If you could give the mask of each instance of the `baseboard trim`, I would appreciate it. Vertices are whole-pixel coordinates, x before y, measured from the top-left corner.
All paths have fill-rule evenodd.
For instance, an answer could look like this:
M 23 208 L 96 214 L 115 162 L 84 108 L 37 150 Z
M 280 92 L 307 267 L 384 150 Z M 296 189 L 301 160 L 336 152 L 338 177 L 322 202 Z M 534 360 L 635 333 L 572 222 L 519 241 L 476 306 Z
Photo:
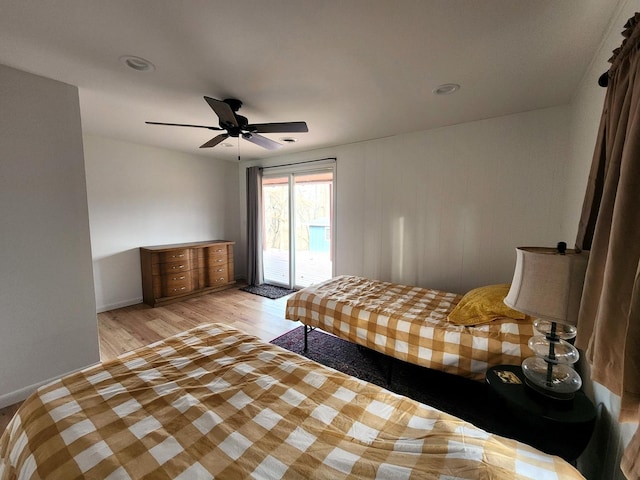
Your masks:
M 142 303 L 143 299 L 142 297 L 136 297 L 136 298 L 119 302 L 114 303 L 100 306 L 97 306 L 96 313 L 100 313 L 116 309 L 134 305 Z
M 39 388 L 50 383 L 55 381 L 64 376 L 72 374 L 90 367 L 96 364 L 91 364 L 54 377 L 22 388 L 6 394 L 0 395 L 0 408 L 4 408 L 23 401 Z

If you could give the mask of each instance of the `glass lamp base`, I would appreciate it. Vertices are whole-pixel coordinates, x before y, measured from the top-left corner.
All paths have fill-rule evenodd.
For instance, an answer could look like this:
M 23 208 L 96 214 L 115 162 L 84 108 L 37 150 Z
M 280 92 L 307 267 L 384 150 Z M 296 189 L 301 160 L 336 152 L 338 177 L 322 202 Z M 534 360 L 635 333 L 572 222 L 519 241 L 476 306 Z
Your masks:
M 546 337 L 541 335 L 530 337 L 528 344 L 529 348 L 539 357 L 550 363 L 575 364 L 579 358 L 579 353 L 576 347 L 562 339 L 550 340 Z
M 556 399 L 568 399 L 573 398 L 573 394 L 581 388 L 582 384 L 580 376 L 571 366 L 564 364 L 553 364 L 547 363 L 544 359 L 537 357 L 529 357 L 522 362 L 522 369 L 528 385 L 538 392 L 546 396 Z
M 534 322 L 534 328 L 541 334 L 548 337 L 556 337 L 565 340 L 570 340 L 576 336 L 577 330 L 575 326 L 561 323 L 556 323 L 549 321 L 537 318 Z

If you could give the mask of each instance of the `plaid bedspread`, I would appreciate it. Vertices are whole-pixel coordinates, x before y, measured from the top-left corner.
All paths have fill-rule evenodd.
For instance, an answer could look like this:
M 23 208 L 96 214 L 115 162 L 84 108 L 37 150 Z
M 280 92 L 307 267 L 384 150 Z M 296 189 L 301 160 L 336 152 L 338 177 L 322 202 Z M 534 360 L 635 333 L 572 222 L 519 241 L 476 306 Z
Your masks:
M 523 444 L 486 433 L 470 424 L 409 399 L 328 368 L 226 326 L 214 324 L 198 328 L 64 378 L 38 390 L 20 408 L 0 440 L 0 479 L 178 479 L 245 478 L 340 479 L 344 478 L 417 479 L 580 479 L 580 474 L 560 458 L 547 455 Z
M 520 365 L 525 358 L 534 355 L 528 346 L 528 340 L 534 334 L 532 322 L 527 320 L 499 319 L 479 326 L 458 326 L 447 321 L 447 316 L 463 296 L 457 294 L 412 286 L 408 286 L 344 275 L 304 289 L 291 296 L 287 301 L 286 318 L 313 327 L 317 327 L 345 339 L 407 362 L 482 381 L 489 366 L 504 364 Z

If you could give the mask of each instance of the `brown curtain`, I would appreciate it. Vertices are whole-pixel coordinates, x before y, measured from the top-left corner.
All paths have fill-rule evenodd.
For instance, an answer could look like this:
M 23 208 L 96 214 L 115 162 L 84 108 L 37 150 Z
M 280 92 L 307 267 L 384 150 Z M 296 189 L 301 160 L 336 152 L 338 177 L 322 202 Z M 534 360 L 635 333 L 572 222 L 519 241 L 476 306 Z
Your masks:
M 263 260 L 262 253 L 263 249 L 262 242 L 262 168 L 255 166 L 247 169 L 247 281 L 248 285 L 259 285 L 263 283 Z
M 614 52 L 606 81 L 608 86 L 576 242 L 578 248 L 590 250 L 590 254 L 578 324 L 577 346 L 586 350 L 593 379 L 621 397 L 620 422 L 637 422 L 640 418 L 640 51 L 640 13 L 626 23 L 622 46 Z M 627 478 L 640 478 L 640 430 L 637 430 L 623 456 L 622 468 Z

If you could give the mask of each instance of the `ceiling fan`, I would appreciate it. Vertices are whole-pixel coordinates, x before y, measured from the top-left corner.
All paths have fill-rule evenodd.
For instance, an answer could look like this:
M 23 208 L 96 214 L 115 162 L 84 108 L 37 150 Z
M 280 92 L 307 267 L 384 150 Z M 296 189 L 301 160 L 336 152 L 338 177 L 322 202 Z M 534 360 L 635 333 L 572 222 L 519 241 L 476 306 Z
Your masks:
M 145 122 L 146 124 L 201 128 L 212 130 L 227 131 L 220 134 L 203 144 L 199 148 L 208 148 L 213 147 L 230 137 L 241 137 L 250 142 L 269 150 L 275 150 L 283 145 L 259 134 L 261 133 L 293 133 L 308 132 L 307 122 L 291 122 L 271 123 L 249 124 L 247 118 L 237 113 L 243 104 L 240 100 L 232 99 L 219 100 L 204 96 L 205 100 L 217 115 L 219 119 L 219 127 L 199 125 L 153 122 Z

